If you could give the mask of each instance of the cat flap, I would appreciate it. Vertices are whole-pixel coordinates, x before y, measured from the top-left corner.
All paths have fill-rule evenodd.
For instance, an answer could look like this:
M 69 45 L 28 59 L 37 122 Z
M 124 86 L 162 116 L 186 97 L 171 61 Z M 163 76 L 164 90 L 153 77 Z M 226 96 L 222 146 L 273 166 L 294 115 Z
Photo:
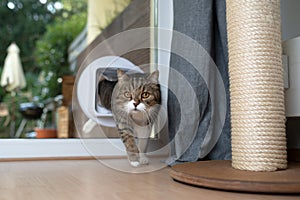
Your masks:
M 101 78 L 106 80 L 111 81 L 117 80 L 117 69 L 121 69 L 129 73 L 143 73 L 143 71 L 128 60 L 124 58 L 116 56 L 105 56 L 95 60 L 87 66 L 81 71 L 79 70 L 80 73 L 77 74 L 76 82 L 77 88 L 77 96 L 79 105 L 86 116 L 94 121 L 98 124 L 114 128 L 115 124 L 111 114 L 106 110 L 99 108 L 97 94 L 97 90 L 98 84 Z

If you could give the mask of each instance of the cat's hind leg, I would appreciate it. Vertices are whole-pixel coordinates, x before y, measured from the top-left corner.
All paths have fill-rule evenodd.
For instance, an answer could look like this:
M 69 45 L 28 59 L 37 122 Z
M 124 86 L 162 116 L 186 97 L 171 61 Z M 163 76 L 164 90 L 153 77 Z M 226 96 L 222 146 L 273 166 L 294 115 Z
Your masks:
M 148 138 L 138 138 L 138 148 L 140 153 L 139 154 L 139 160 L 140 164 L 145 165 L 149 164 L 149 160 L 146 155 L 147 146 L 148 142 Z
M 137 132 L 137 144 L 139 151 L 139 161 L 141 165 L 145 165 L 149 164 L 149 160 L 146 155 L 149 139 L 151 132 L 152 128 L 151 125 L 147 125 L 147 126 L 140 127 L 142 126 L 136 126 L 135 129 Z

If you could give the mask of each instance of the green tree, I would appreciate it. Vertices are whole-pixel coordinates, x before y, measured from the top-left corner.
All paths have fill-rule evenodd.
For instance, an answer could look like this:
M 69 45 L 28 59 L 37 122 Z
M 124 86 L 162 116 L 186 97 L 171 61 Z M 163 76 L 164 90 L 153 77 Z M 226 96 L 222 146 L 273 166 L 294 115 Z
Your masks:
M 0 27 L 1 25 L 0 34 L 0 70 L 3 66 L 5 57 L 7 54 L 7 48 L 11 42 L 15 41 L 21 50 L 20 54 L 28 86 L 25 90 L 40 90 L 36 86 L 36 81 L 41 69 L 41 64 L 37 64 L 34 53 L 36 46 L 36 42 L 44 35 L 47 26 L 53 22 L 55 18 L 60 18 L 62 21 L 71 19 L 74 14 L 81 13 L 85 13 L 87 9 L 87 0 L 7 0 L 0 0 Z M 0 90 L 0 96 L 6 96 L 3 92 L 3 87 Z
M 6 57 L 7 51 L 6 53 L 7 48 L 11 42 L 15 41 L 21 49 L 21 58 L 23 66 L 26 71 L 34 71 L 35 69 L 34 59 L 33 58 L 32 53 L 35 47 L 35 43 L 42 35 L 46 31 L 45 26 L 53 21 L 54 17 L 59 13 L 54 13 L 49 11 L 47 4 L 43 4 L 36 0 L 2 0 L 0 3 L 0 42 L 0 66 L 3 66 L 5 55 Z
M 35 56 L 37 65 L 41 71 L 41 84 L 42 88 L 41 91 L 42 98 L 49 97 L 53 97 L 61 93 L 61 88 L 58 81 L 63 75 L 66 75 L 72 73 L 69 71 L 68 54 L 68 48 L 71 43 L 75 38 L 83 29 L 86 23 L 86 13 L 82 12 L 75 15 L 73 15 L 66 20 L 64 17 L 56 18 L 52 24 L 48 25 L 45 33 L 41 39 L 37 41 L 36 46 Z
M 68 25 L 67 21 L 80 29 L 80 26 L 84 26 L 77 21 L 79 20 L 85 23 L 85 14 L 79 14 L 77 18 L 82 17 L 80 20 L 73 17 L 75 13 L 79 13 L 86 12 L 86 0 L 4 0 L 0 0 L 0 70 L 0 75 L 3 68 L 4 59 L 7 54 L 7 48 L 11 42 L 15 41 L 21 50 L 20 54 L 27 82 L 27 87 L 22 92 L 17 94 L 16 99 L 17 104 L 28 101 L 31 93 L 39 95 L 41 92 L 51 88 L 52 94 L 57 93 L 61 90 L 57 85 L 57 77 L 59 77 L 60 73 L 66 73 L 68 68 L 66 63 L 67 47 L 74 36 L 76 34 L 72 28 Z M 56 34 L 61 50 L 55 45 L 51 44 L 53 48 L 50 48 L 48 53 L 54 54 L 51 59 L 60 58 L 58 61 L 50 60 L 54 63 L 53 68 L 48 65 L 44 65 L 37 61 L 35 52 L 39 52 L 36 50 L 37 41 L 45 40 L 46 36 L 46 31 L 51 32 L 51 23 L 62 23 L 62 26 L 66 26 L 70 28 L 57 27 L 59 25 L 52 25 L 61 31 L 61 35 Z M 0 87 L 0 103 L 1 99 L 9 105 L 11 101 L 11 95 L 5 93 L 3 88 Z M 38 78 L 41 71 L 48 76 L 40 76 L 40 81 L 44 77 L 43 85 L 37 83 Z M 51 80 L 56 80 L 51 82 L 47 81 L 52 73 L 56 78 L 52 77 Z M 17 111 L 17 126 L 20 119 Z M 64 34 L 69 30 L 74 34 Z M 62 71 L 55 69 L 61 67 Z M 2 123 L 0 120 L 0 127 L 2 127 Z

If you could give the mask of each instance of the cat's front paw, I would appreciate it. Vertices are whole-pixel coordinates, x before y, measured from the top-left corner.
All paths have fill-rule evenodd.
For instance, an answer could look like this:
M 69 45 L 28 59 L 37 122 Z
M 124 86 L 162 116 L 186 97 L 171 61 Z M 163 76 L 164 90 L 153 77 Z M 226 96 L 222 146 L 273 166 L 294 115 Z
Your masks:
M 139 167 L 140 166 L 140 162 L 136 161 L 130 161 L 131 166 L 135 167 Z
M 145 165 L 149 164 L 149 160 L 146 156 L 142 155 L 144 156 L 140 156 L 139 161 L 141 165 Z
M 135 167 L 139 167 L 140 166 L 139 157 L 138 153 L 131 153 L 128 155 L 128 159 L 131 166 Z

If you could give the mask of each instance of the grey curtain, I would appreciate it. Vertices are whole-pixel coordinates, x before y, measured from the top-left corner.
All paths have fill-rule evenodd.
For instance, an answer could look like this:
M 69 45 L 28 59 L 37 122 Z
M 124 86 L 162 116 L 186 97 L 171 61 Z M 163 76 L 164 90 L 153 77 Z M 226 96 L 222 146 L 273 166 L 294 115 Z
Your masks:
M 191 162 L 203 159 L 231 159 L 230 123 L 229 94 L 228 61 L 226 23 L 226 7 L 225 0 L 173 0 L 174 12 L 174 25 L 173 29 L 190 37 L 196 41 L 204 48 L 214 61 L 221 75 L 225 87 L 227 103 L 226 101 L 225 123 L 222 128 L 221 134 L 217 141 L 207 153 L 203 153 L 202 145 L 210 124 L 213 126 L 216 122 L 212 114 L 212 105 L 210 96 L 210 92 L 203 78 L 187 60 L 179 55 L 171 53 L 170 70 L 180 72 L 192 87 L 197 97 L 198 103 L 196 107 L 193 101 L 189 102 L 185 100 L 185 104 L 190 104 L 193 110 L 197 110 L 199 113 L 196 123 L 186 125 L 187 132 L 182 133 L 181 139 L 175 139 L 179 129 L 179 125 L 183 123 L 181 116 L 183 113 L 180 112 L 181 106 L 177 95 L 170 90 L 168 96 L 168 117 L 169 135 L 171 140 L 172 154 L 167 162 L 171 165 L 180 162 Z M 179 92 L 185 90 L 181 83 L 170 72 L 169 85 L 175 86 Z M 214 81 L 217 76 L 211 73 L 209 79 Z M 179 41 L 172 41 L 172 48 L 179 47 L 175 44 Z M 196 129 L 196 134 L 188 131 Z M 186 146 L 187 142 L 182 140 L 190 140 L 189 145 Z M 202 63 L 209 65 L 207 62 Z M 189 48 L 185 46 L 181 48 Z

